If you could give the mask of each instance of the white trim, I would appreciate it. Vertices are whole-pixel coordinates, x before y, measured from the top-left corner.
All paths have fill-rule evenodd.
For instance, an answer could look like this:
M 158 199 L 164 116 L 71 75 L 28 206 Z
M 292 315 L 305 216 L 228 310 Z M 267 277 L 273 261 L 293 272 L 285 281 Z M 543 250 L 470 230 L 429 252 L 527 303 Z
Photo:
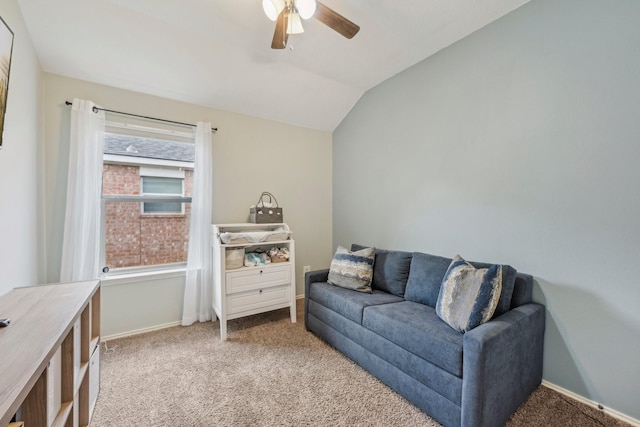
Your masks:
M 100 278 L 102 286 L 110 286 L 121 285 L 151 281 L 161 279 L 182 277 L 183 279 L 186 275 L 186 267 L 181 267 L 179 268 L 158 270 L 127 273 L 123 274 L 111 273 L 110 275 L 106 275 Z
M 195 136 L 195 131 L 191 132 L 184 132 L 166 129 L 136 125 L 121 122 L 107 121 L 105 123 L 106 127 L 114 128 L 119 129 L 123 129 L 159 134 L 164 135 L 175 136 L 189 139 L 194 140 Z
M 132 336 L 154 331 L 168 328 L 181 325 L 181 321 L 176 321 L 168 323 L 145 328 L 115 334 L 107 336 L 101 338 L 101 341 L 105 343 L 110 340 Z M 304 299 L 304 294 L 295 296 L 297 300 Z M 104 286 L 104 279 L 102 279 L 102 283 Z M 217 321 L 217 318 L 212 321 Z
M 168 178 L 185 179 L 185 173 L 183 169 L 179 169 L 163 167 L 158 167 L 140 166 L 139 173 L 141 177 L 161 177 Z
M 188 162 L 172 160 L 155 159 L 131 156 L 108 154 L 103 154 L 103 162 L 109 163 L 129 165 L 135 165 L 142 166 L 140 165 L 159 166 L 181 168 L 190 170 L 194 169 L 194 162 Z
M 602 412 L 615 418 L 622 421 L 637 427 L 640 427 L 640 421 L 620 412 L 607 407 L 599 403 L 586 398 L 562 387 L 549 382 L 543 379 L 541 384 L 553 390 L 570 398 Z
M 158 325 L 146 328 L 143 328 L 131 331 L 115 334 L 101 338 L 101 341 L 105 343 L 110 340 L 114 339 L 127 337 L 141 334 L 154 331 L 168 328 L 181 325 L 181 321 L 174 321 L 176 322 L 165 323 L 167 324 Z

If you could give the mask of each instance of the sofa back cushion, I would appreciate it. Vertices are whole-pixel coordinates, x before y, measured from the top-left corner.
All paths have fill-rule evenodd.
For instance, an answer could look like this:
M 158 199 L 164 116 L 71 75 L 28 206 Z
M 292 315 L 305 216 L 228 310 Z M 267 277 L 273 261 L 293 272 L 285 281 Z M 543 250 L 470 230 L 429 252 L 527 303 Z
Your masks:
M 532 301 L 533 277 L 530 275 L 518 272 L 516 275 L 514 287 L 512 296 L 511 305 L 511 309 L 527 303 L 531 303 Z
M 380 290 L 400 297 L 404 297 L 406 287 L 412 260 L 412 253 L 408 252 L 388 250 L 376 248 L 374 262 L 372 288 L 375 290 Z M 351 250 L 356 251 L 363 249 L 367 246 L 352 243 Z
M 452 259 L 423 253 L 415 252 L 412 259 L 410 272 L 407 284 L 404 298 L 407 300 L 417 302 L 428 305 L 435 308 L 443 278 L 448 269 Z M 512 267 L 508 265 L 502 265 L 502 291 L 498 304 L 493 317 L 503 314 L 511 308 L 511 303 L 517 271 Z M 470 264 L 477 268 L 489 268 L 492 264 L 477 262 L 470 262 Z
M 424 253 L 415 252 L 412 259 L 410 271 L 405 293 L 405 300 L 421 303 L 435 308 L 443 278 L 452 260 L 451 259 Z

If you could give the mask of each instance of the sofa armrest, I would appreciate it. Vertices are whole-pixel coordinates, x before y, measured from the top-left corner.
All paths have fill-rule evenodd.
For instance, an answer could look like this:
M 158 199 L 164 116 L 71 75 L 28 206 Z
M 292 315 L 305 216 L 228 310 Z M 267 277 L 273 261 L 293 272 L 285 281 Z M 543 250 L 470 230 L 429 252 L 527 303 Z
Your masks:
M 515 308 L 492 320 L 466 333 L 463 340 L 462 426 L 502 426 L 519 406 L 537 387 L 541 382 L 542 376 L 543 350 L 545 322 L 545 309 L 542 304 L 528 303 Z
M 321 270 L 318 270 L 305 273 L 305 291 L 311 283 L 318 282 L 326 282 L 328 278 L 329 273 L 330 269 L 325 269 Z
M 328 279 L 329 269 L 325 269 L 321 270 L 317 270 L 305 273 L 305 299 L 304 314 L 305 326 L 307 325 L 308 315 L 308 302 L 310 294 L 310 287 L 312 283 L 319 282 L 326 282 Z

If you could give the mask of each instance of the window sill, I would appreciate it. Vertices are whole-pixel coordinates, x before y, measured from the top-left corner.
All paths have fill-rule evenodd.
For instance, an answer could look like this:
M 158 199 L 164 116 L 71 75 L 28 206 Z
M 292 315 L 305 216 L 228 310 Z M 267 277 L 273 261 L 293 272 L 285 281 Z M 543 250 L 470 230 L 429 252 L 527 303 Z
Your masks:
M 104 275 L 100 277 L 102 287 L 103 286 L 112 286 L 143 282 L 154 280 L 170 278 L 184 278 L 186 274 L 186 266 L 177 268 L 129 273 Z

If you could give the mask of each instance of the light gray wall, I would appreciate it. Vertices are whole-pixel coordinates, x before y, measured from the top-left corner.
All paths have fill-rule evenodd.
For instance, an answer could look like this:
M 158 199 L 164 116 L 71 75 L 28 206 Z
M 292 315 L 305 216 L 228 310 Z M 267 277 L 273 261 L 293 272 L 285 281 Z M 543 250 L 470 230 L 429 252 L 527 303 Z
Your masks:
M 213 223 L 247 222 L 250 204 L 255 204 L 262 191 L 271 191 L 284 209 L 284 219 L 293 231 L 296 242 L 296 266 L 297 294 L 304 294 L 302 267 L 309 264 L 312 268 L 328 265 L 331 258 L 331 134 L 242 115 L 174 101 L 45 73 L 44 78 L 44 115 L 46 146 L 46 190 L 47 200 L 45 212 L 48 234 L 47 280 L 54 283 L 59 277 L 68 151 L 69 107 L 63 103 L 76 97 L 91 100 L 109 109 L 191 123 L 209 121 L 220 129 L 213 137 L 214 170 L 213 175 Z M 171 323 L 180 320 L 182 308 L 182 293 L 185 278 L 174 278 L 103 287 L 102 319 L 103 335 L 109 336 Z
M 38 284 L 43 278 L 42 260 L 44 256 L 41 218 L 39 214 L 41 178 L 40 168 L 41 120 L 40 95 L 42 72 L 18 5 L 15 0 L 3 0 L 0 4 L 0 14 L 14 33 L 14 42 L 2 145 L 0 156 L 0 295 L 15 287 Z
M 534 0 L 519 9 L 367 92 L 334 133 L 334 245 L 358 242 L 385 248 L 423 251 L 451 257 L 458 253 L 472 260 L 507 263 L 536 277 L 535 299 L 547 305 L 544 379 L 639 420 L 640 369 L 640 284 L 640 4 L 637 0 Z

